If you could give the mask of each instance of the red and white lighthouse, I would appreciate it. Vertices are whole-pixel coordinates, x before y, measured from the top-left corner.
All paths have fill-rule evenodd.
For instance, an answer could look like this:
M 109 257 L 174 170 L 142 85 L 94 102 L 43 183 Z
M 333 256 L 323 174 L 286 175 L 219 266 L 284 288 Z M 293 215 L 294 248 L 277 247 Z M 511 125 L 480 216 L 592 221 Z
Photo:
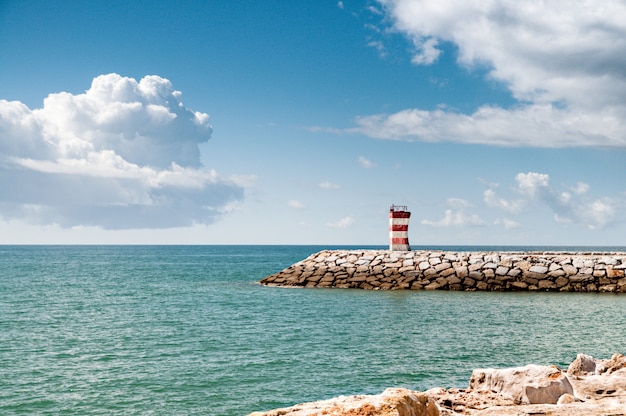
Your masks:
M 409 219 L 411 214 L 407 209 L 407 206 L 391 205 L 389 216 L 389 251 L 409 251 L 410 249 L 408 234 Z

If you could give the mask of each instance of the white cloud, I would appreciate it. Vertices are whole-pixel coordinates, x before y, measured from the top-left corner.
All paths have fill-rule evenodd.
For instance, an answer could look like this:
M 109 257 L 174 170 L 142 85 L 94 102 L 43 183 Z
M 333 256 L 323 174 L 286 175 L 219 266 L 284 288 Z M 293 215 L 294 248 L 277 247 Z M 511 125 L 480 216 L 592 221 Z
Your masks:
M 334 190 L 341 189 L 341 186 L 337 184 L 333 183 L 329 181 L 326 181 L 319 184 L 319 187 L 323 189 L 330 189 Z
M 541 173 L 529 172 L 517 174 L 515 178 L 516 185 L 513 189 L 514 195 L 511 199 L 498 196 L 494 189 L 487 189 L 484 193 L 484 201 L 487 206 L 504 210 L 509 213 L 519 213 L 533 206 L 546 207 L 551 211 L 556 222 L 562 224 L 582 224 L 590 229 L 602 229 L 613 223 L 621 220 L 619 214 L 626 206 L 625 200 L 606 197 L 594 198 L 588 195 L 590 188 L 588 184 L 579 182 L 572 188 L 573 192 L 561 191 L 554 188 L 550 181 L 550 175 Z
M 527 173 L 520 173 L 516 175 L 516 180 L 518 187 L 518 191 L 522 194 L 532 198 L 542 197 L 542 195 L 552 194 L 553 192 L 550 186 L 549 179 L 549 175 L 531 172 Z
M 305 206 L 302 202 L 295 200 L 291 200 L 287 202 L 288 207 L 296 209 L 301 209 L 305 208 Z
M 386 47 L 384 43 L 380 41 L 371 41 L 366 44 L 370 47 L 374 48 L 377 52 L 379 57 L 383 59 L 387 57 L 388 53 Z
M 343 1 L 338 1 L 337 6 L 338 8 L 342 10 L 344 9 L 344 5 Z
M 513 213 L 519 213 L 523 207 L 525 201 L 521 200 L 507 200 L 503 198 L 498 197 L 493 189 L 486 189 L 483 194 L 483 200 L 485 204 L 489 207 L 502 209 L 508 212 Z
M 450 207 L 457 209 L 463 209 L 468 208 L 472 206 L 472 204 L 465 200 L 460 198 L 448 198 L 447 202 Z
M 494 225 L 501 225 L 506 229 L 508 230 L 518 228 L 522 226 L 517 222 L 517 221 L 506 218 L 502 219 L 498 219 L 494 221 Z
M 619 102 L 610 92 L 623 94 L 625 89 L 623 67 L 626 47 L 623 36 L 626 31 L 626 22 L 621 18 L 626 12 L 626 4 L 618 0 L 607 0 L 597 4 L 559 0 L 544 2 L 519 1 L 502 3 L 477 0 L 382 0 L 385 10 L 393 21 L 394 27 L 413 40 L 418 46 L 433 38 L 454 43 L 459 49 L 459 62 L 468 66 L 486 64 L 491 68 L 490 76 L 506 83 L 518 99 L 536 102 L 554 102 L 565 101 L 580 104 L 599 101 L 608 104 Z M 589 90 L 597 91 L 598 97 L 584 97 Z
M 573 192 L 577 194 L 584 194 L 588 192 L 590 188 L 588 184 L 582 182 L 578 182 L 572 189 Z
M 450 42 L 458 52 L 458 63 L 467 68 L 487 69 L 488 78 L 502 83 L 519 103 L 510 109 L 485 105 L 470 114 L 439 110 L 408 109 L 392 114 L 379 114 L 361 117 L 356 120 L 357 127 L 350 130 L 376 138 L 415 141 L 448 141 L 513 146 L 562 147 L 575 146 L 607 146 L 626 147 L 626 73 L 622 70 L 626 64 L 626 20 L 620 17 L 626 15 L 626 3 L 618 0 L 608 0 L 596 3 L 556 0 L 548 2 L 500 2 L 472 0 L 379 0 L 393 31 L 401 33 L 415 45 L 414 64 L 429 65 L 436 62 L 441 52 L 439 45 Z
M 384 15 L 384 12 L 378 8 L 372 5 L 371 5 L 367 7 L 366 10 L 374 15 L 376 15 L 380 16 Z
M 244 188 L 248 188 L 253 186 L 257 180 L 257 176 L 253 174 L 236 174 L 229 176 L 229 180 L 236 185 Z
M 466 208 L 470 208 L 471 204 L 467 201 L 457 198 L 448 198 L 448 204 L 454 209 L 447 209 L 441 219 L 436 221 L 422 220 L 420 224 L 436 227 L 446 228 L 451 227 L 476 226 L 485 226 L 486 222 L 481 219 L 478 215 L 469 213 L 466 212 Z
M 441 52 L 437 47 L 438 42 L 436 38 L 430 38 L 416 43 L 418 51 L 415 56 L 411 60 L 411 62 L 418 65 L 427 65 L 431 64 L 437 60 Z
M 353 225 L 355 221 L 352 217 L 348 216 L 347 216 L 335 222 L 332 222 L 326 223 L 326 227 L 333 228 L 339 228 L 344 229 L 349 227 Z
M 183 105 L 180 92 L 175 90 L 169 80 L 156 76 L 147 76 L 139 81 L 115 74 L 97 76 L 86 93 L 74 95 L 66 92 L 51 94 L 44 100 L 43 108 L 32 110 L 20 102 L 0 100 L 0 218 L 21 220 L 37 224 L 56 224 L 63 227 L 96 226 L 108 229 L 165 228 L 213 222 L 233 203 L 243 198 L 243 184 L 253 180 L 249 177 L 219 178 L 216 172 L 202 168 L 198 145 L 209 140 L 212 131 L 207 114 L 192 111 Z
M 491 106 L 483 106 L 470 115 L 445 111 L 440 109 L 430 111 L 410 109 L 391 114 L 380 114 L 358 117 L 354 120 L 358 126 L 344 131 L 363 134 L 373 138 L 408 141 L 443 142 L 456 142 L 517 147 L 546 147 L 603 146 L 626 147 L 626 137 L 621 132 L 626 126 L 622 118 L 626 113 L 626 109 L 603 110 L 596 113 L 565 109 L 549 104 L 532 104 L 519 106 L 509 110 Z
M 591 229 L 602 229 L 612 222 L 615 216 L 615 212 L 617 208 L 615 202 L 609 198 L 605 198 L 593 201 L 581 207 L 583 211 L 578 215 L 586 220 L 587 226 Z
M 357 159 L 360 166 L 366 169 L 369 169 L 375 167 L 375 165 L 373 162 L 366 158 L 362 156 L 359 156 L 358 159 Z
M 444 217 L 437 221 L 423 220 L 420 222 L 424 225 L 435 227 L 440 227 L 444 228 L 451 227 L 476 226 L 483 226 L 487 224 L 476 214 L 468 214 L 463 210 L 458 210 L 454 211 L 449 209 L 444 212 Z

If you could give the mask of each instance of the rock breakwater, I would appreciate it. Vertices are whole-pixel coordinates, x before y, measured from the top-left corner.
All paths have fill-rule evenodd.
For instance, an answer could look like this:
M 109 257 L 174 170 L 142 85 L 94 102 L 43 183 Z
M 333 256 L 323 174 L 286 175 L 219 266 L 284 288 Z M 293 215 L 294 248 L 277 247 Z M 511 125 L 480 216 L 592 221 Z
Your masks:
M 541 291 L 626 293 L 626 252 L 605 253 L 581 252 L 461 252 L 420 250 L 412 251 L 365 250 L 325 250 L 313 254 L 307 258 L 261 280 L 261 284 L 272 286 L 335 288 L 356 288 L 374 290 L 396 290 L 401 289 L 420 290 L 495 291 Z

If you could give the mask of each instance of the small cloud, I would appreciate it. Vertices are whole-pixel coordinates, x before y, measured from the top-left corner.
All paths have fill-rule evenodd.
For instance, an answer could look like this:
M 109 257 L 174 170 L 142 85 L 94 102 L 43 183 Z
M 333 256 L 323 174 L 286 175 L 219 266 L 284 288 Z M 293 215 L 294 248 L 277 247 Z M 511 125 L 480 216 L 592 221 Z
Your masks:
M 375 165 L 375 164 L 366 158 L 362 156 L 359 156 L 358 158 L 358 162 L 360 166 L 366 169 L 370 169 L 376 166 Z
M 249 188 L 256 184 L 257 179 L 258 179 L 256 175 L 252 174 L 236 174 L 230 176 L 230 180 L 235 184 L 242 187 L 247 188 Z
M 521 225 L 516 221 L 506 218 L 502 219 L 498 219 L 494 221 L 494 225 L 501 225 L 506 229 L 512 229 L 519 228 Z
M 577 194 L 581 195 L 588 192 L 590 188 L 588 184 L 582 182 L 578 182 L 574 188 L 572 188 L 572 191 Z
M 337 4 L 337 7 L 342 10 L 344 9 L 344 5 L 343 1 L 339 1 Z
M 363 25 L 366 29 L 371 31 L 375 33 L 380 33 L 382 32 L 381 28 L 375 25 L 370 23 L 367 23 Z
M 430 65 L 436 61 L 441 54 L 441 50 L 437 48 L 438 42 L 437 38 L 430 38 L 422 42 L 421 40 L 415 44 L 418 50 L 415 56 L 411 60 L 411 62 L 417 65 Z
M 557 214 L 554 214 L 553 217 L 555 222 L 559 224 L 569 224 L 573 223 L 572 219 L 567 217 L 563 217 Z
M 444 78 L 440 78 L 431 76 L 430 78 L 429 76 L 429 81 L 430 83 L 439 87 L 443 87 L 447 86 L 449 82 L 448 79 Z
M 325 224 L 327 227 L 332 228 L 339 228 L 344 229 L 349 227 L 353 225 L 355 221 L 354 221 L 353 217 L 347 216 L 335 222 L 330 222 Z
M 521 211 L 524 204 L 522 200 L 507 200 L 503 198 L 497 196 L 496 192 L 492 189 L 486 189 L 483 194 L 483 201 L 488 207 L 500 209 L 510 213 L 517 213 Z
M 382 41 L 374 40 L 375 41 L 370 41 L 367 46 L 374 48 L 377 52 L 379 57 L 383 59 L 387 57 L 388 53 L 386 48 L 383 42 Z
M 421 224 L 439 228 L 459 227 L 466 226 L 485 226 L 486 224 L 477 214 L 469 214 L 461 209 L 454 211 L 450 209 L 445 211 L 444 217 L 437 221 L 423 220 L 422 219 Z
M 384 12 L 378 8 L 372 5 L 371 5 L 367 7 L 367 11 L 375 15 L 381 16 L 384 15 Z
M 447 202 L 452 209 L 447 209 L 444 214 L 443 218 L 437 221 L 423 220 L 422 219 L 421 224 L 435 227 L 445 228 L 450 227 L 475 226 L 484 226 L 487 224 L 476 214 L 467 213 L 466 209 L 472 206 L 468 201 L 460 198 L 449 198 Z
M 521 193 L 533 198 L 540 197 L 543 193 L 548 192 L 550 188 L 549 181 L 549 176 L 550 175 L 532 172 L 520 173 L 516 175 L 516 181 L 518 185 L 518 189 Z
M 296 209 L 301 209 L 305 208 L 305 206 L 302 202 L 295 200 L 291 200 L 287 202 L 288 207 Z
M 449 206 L 450 206 L 457 209 L 462 209 L 467 208 L 473 206 L 469 202 L 463 199 L 459 198 L 449 198 L 447 201 Z
M 583 207 L 582 216 L 586 219 L 588 228 L 593 230 L 605 228 L 613 219 L 615 216 L 615 202 L 607 198 L 603 198 L 605 199 L 593 201 L 586 206 Z
M 323 189 L 333 189 L 331 190 L 341 189 L 341 186 L 337 184 L 333 183 L 329 181 L 326 181 L 319 184 L 319 187 Z
M 479 182 L 489 188 L 496 189 L 500 187 L 500 184 L 497 182 L 492 182 L 488 181 L 483 178 L 478 178 Z
M 259 128 L 274 128 L 278 126 L 278 125 L 276 122 L 270 121 L 269 122 L 259 123 L 258 122 L 255 126 Z

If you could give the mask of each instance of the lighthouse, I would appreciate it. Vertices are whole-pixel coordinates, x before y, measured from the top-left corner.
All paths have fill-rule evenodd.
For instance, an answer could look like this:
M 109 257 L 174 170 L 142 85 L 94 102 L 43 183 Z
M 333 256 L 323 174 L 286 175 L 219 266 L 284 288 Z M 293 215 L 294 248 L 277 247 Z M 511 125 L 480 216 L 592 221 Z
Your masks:
M 409 220 L 411 213 L 407 210 L 407 206 L 391 205 L 389 213 L 389 251 L 409 251 L 410 247 L 408 237 L 408 230 Z

